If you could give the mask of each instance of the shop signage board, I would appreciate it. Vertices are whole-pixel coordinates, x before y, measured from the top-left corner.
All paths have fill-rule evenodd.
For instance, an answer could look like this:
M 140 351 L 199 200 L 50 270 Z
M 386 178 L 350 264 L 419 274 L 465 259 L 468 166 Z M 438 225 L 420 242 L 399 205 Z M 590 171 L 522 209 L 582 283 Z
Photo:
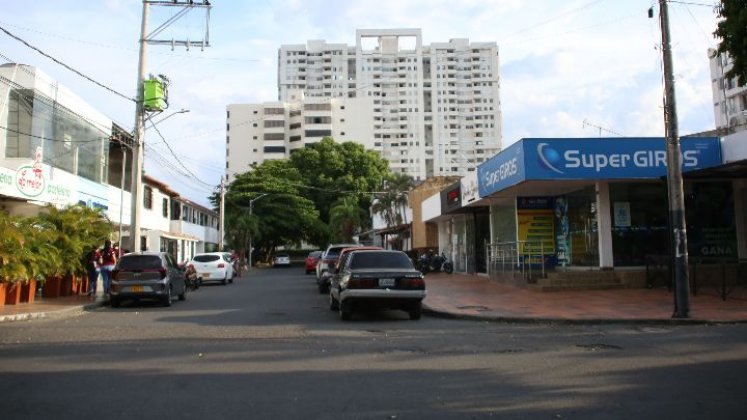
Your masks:
M 108 206 L 107 187 L 91 181 L 85 180 L 77 176 L 45 164 L 32 163 L 19 166 L 15 169 L 0 167 L 0 195 L 18 198 L 43 203 L 47 203 L 59 206 L 81 203 L 93 207 L 105 208 Z
M 594 138 L 572 139 L 553 138 L 547 139 L 523 139 L 503 151 L 478 167 L 479 196 L 484 197 L 527 180 L 594 180 L 617 179 L 654 179 L 666 176 L 666 142 L 664 138 L 617 138 Z M 682 155 L 682 168 L 684 172 L 716 166 L 722 164 L 720 142 L 717 137 L 685 137 L 680 139 Z

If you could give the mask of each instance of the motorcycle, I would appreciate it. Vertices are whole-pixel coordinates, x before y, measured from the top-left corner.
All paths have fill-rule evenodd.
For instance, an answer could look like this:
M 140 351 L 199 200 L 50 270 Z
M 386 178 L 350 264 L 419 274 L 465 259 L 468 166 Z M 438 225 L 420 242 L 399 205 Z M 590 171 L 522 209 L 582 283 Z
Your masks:
M 433 254 L 429 256 L 424 253 L 418 260 L 416 267 L 424 274 L 431 272 L 439 272 L 442 270 L 448 274 L 453 274 L 453 264 L 446 256 L 444 252 L 440 254 Z

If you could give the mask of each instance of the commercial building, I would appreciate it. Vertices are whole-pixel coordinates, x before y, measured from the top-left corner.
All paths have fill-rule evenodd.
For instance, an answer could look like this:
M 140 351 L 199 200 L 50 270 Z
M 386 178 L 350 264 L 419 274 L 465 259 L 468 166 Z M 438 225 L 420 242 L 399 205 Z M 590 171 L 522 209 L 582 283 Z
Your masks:
M 131 136 L 76 95 L 36 68 L 19 64 L 0 65 L 0 210 L 12 215 L 31 216 L 38 214 L 47 203 L 59 207 L 78 204 L 101 209 L 113 224 L 116 234 L 111 238 L 116 241 L 129 235 L 131 153 L 128 145 L 131 141 Z M 170 251 L 176 259 L 183 261 L 198 252 L 215 249 L 218 241 L 218 213 L 184 199 L 165 184 L 148 176 L 144 176 L 143 220 L 140 238 L 141 249 Z
M 671 245 L 666 181 L 666 146 L 664 138 L 553 139 L 522 139 L 480 165 L 474 179 L 465 178 L 423 202 L 423 219 L 439 226 L 441 248 L 451 255 L 458 271 L 485 273 L 502 280 L 530 284 L 547 277 L 561 278 L 568 284 L 589 280 L 593 286 L 607 283 L 630 287 L 646 285 L 646 266 L 653 257 L 668 255 Z M 681 141 L 689 254 L 692 260 L 744 258 L 747 239 L 744 211 L 747 198 L 744 179 L 744 156 L 737 162 L 727 163 L 719 137 L 683 137 Z M 736 173 L 724 167 L 737 164 Z M 590 279 L 584 279 L 584 272 L 594 272 Z M 729 152 L 746 154 L 743 148 Z
M 355 141 L 382 154 L 394 171 L 409 174 L 418 181 L 433 176 L 463 175 L 501 149 L 501 118 L 498 49 L 495 42 L 470 43 L 468 39 L 453 39 L 447 42 L 423 45 L 421 29 L 388 29 L 384 30 L 357 30 L 356 46 L 315 40 L 302 44 L 281 46 L 278 53 L 278 102 L 252 105 L 228 105 L 227 130 L 228 177 L 245 170 L 253 163 L 288 156 L 293 150 L 328 136 L 338 141 Z M 267 109 L 276 109 L 275 114 L 266 113 Z

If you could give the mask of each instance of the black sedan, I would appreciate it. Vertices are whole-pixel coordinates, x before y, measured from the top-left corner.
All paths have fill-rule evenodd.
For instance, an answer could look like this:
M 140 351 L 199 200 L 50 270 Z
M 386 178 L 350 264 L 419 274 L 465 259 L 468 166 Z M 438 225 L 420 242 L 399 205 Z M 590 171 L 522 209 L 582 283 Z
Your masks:
M 361 250 L 351 252 L 343 257 L 338 270 L 332 278 L 329 293 L 330 309 L 339 311 L 341 320 L 349 320 L 353 311 L 365 306 L 393 309 L 400 309 L 408 312 L 411 320 L 420 319 L 422 312 L 422 301 L 426 294 L 424 277 L 421 272 L 415 269 L 409 257 L 404 252 L 387 250 Z

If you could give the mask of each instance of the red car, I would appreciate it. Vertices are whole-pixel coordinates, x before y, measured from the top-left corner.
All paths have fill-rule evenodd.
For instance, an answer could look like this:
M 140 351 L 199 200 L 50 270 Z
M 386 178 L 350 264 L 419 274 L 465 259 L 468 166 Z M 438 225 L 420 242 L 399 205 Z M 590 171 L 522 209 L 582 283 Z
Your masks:
M 317 263 L 323 252 L 324 251 L 319 250 L 313 251 L 309 253 L 305 260 L 305 273 L 308 274 L 315 271 Z

